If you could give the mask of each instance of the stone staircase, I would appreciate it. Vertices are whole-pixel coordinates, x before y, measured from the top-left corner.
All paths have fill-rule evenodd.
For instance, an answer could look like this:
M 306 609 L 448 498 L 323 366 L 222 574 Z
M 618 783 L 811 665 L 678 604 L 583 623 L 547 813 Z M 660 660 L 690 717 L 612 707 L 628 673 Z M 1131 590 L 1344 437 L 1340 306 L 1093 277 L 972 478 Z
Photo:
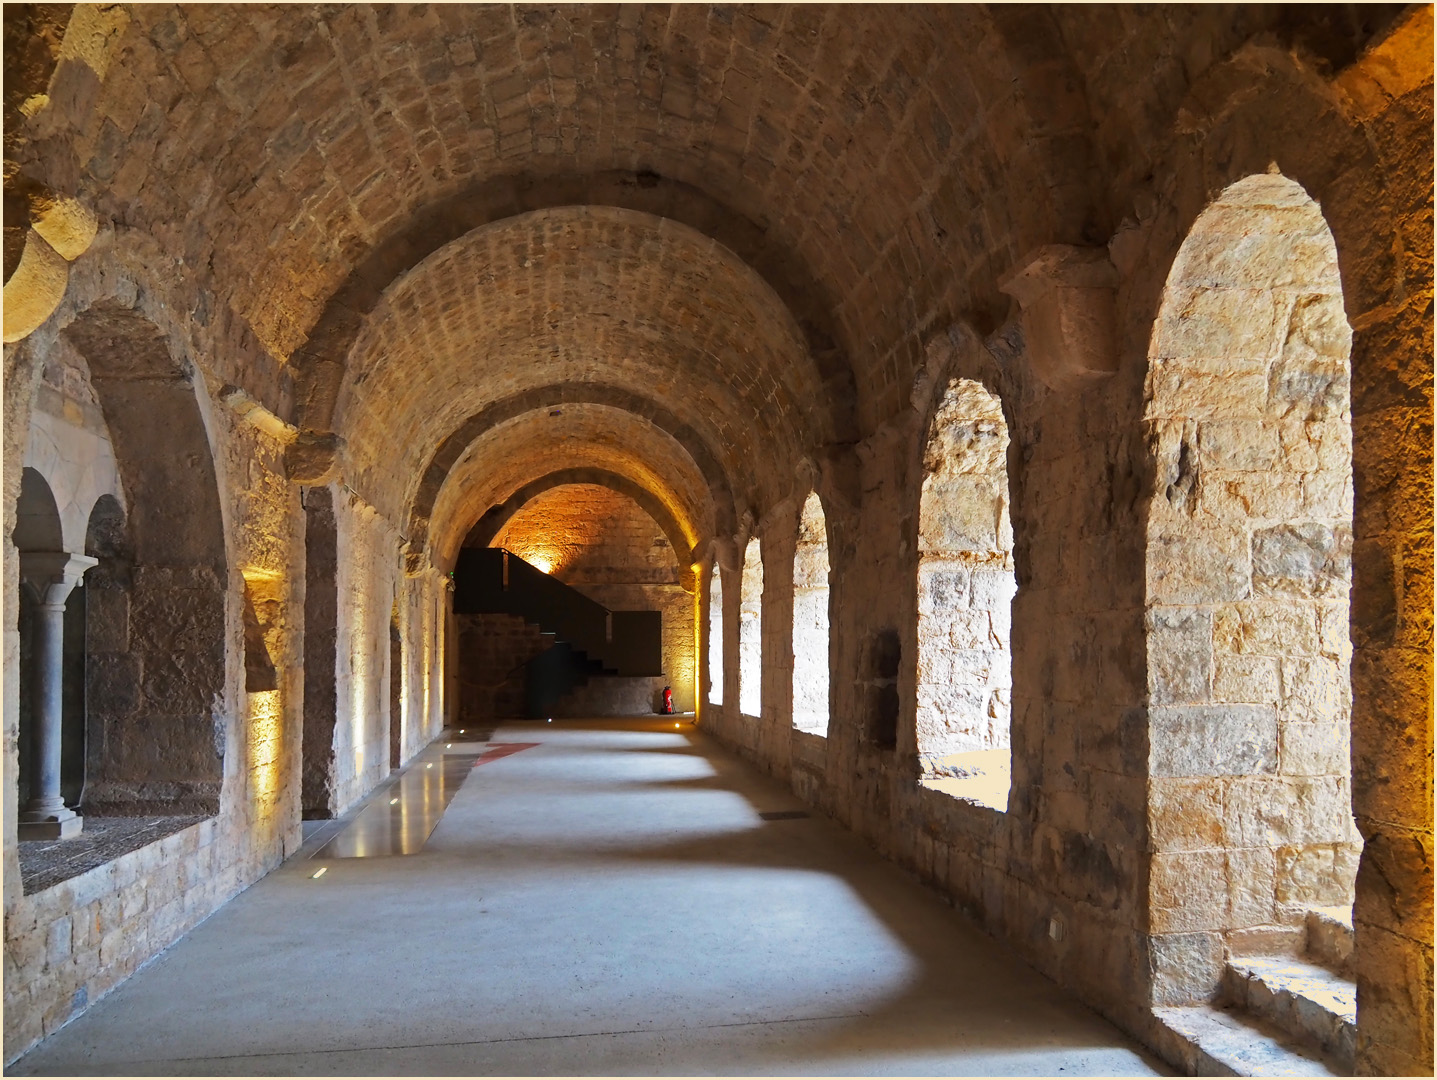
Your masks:
M 1349 911 L 1325 908 L 1308 912 L 1302 956 L 1269 955 L 1229 957 L 1217 998 L 1213 1004 L 1155 1009 L 1165 1055 L 1194 1075 L 1276 1076 L 1351 1076 L 1355 1049 L 1356 989 L 1350 972 L 1353 938 Z

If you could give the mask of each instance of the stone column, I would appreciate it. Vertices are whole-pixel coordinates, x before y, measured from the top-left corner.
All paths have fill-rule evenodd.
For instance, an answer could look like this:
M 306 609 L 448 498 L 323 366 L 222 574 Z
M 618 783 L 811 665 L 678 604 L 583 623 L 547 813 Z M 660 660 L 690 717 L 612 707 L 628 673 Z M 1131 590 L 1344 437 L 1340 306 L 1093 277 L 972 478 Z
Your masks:
M 49 840 L 67 838 L 78 834 L 83 826 L 80 816 L 65 806 L 61 792 L 62 687 L 63 621 L 67 598 L 89 568 L 97 564 L 98 559 L 64 552 L 21 552 L 20 559 L 21 578 L 40 596 L 33 660 L 34 784 L 31 798 L 18 817 L 18 840 Z

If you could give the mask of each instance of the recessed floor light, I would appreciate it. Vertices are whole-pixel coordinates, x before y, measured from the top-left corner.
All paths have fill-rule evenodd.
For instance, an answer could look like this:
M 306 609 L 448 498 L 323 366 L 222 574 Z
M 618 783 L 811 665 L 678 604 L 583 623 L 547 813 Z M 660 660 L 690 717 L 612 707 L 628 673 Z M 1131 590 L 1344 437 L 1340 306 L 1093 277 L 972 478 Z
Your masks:
M 395 797 L 390 799 L 390 805 L 395 805 L 400 801 L 398 797 Z
M 327 871 L 327 867 L 320 867 L 312 876 L 311 874 L 312 879 L 317 879 L 324 875 Z

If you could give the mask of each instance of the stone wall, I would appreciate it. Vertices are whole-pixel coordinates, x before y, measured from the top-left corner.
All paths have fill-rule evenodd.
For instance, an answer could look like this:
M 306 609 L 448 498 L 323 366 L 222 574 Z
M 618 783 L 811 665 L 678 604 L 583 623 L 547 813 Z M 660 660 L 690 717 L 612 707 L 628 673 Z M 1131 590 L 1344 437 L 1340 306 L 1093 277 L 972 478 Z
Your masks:
M 161 748 L 165 705 L 204 690 L 201 742 L 216 761 L 207 819 L 32 895 L 22 892 L 15 833 L 18 758 L 18 633 L 13 617 L 5 629 L 5 805 L 4 1052 L 7 1061 L 78 1013 L 299 846 L 304 681 L 305 523 L 296 488 L 286 479 L 284 427 L 255 425 L 210 396 L 235 356 L 211 347 L 213 328 L 172 322 L 146 241 L 121 231 L 103 236 L 89 262 L 76 268 L 65 304 L 45 328 L 5 352 L 5 610 L 15 612 L 18 583 L 12 533 L 22 463 L 43 447 L 42 460 L 88 462 L 76 475 L 96 490 L 60 487 L 78 509 L 79 550 L 84 550 L 87 506 L 106 487 L 89 432 L 129 425 L 135 436 L 117 447 L 116 517 L 121 540 L 164 553 L 193 543 L 195 521 L 208 523 L 221 544 L 214 576 L 217 616 L 196 623 L 171 603 L 158 614 L 133 601 L 144 593 L 143 569 L 111 563 L 104 528 L 97 535 L 102 558 L 91 604 L 91 705 L 107 716 L 126 701 L 157 741 L 150 754 L 136 738 L 118 760 L 103 740 L 91 742 L 95 780 L 112 761 L 131 761 L 127 790 L 148 801 L 95 799 L 99 812 L 187 813 L 197 808 L 192 778 L 177 786 Z M 87 354 L 107 364 L 172 363 L 164 378 L 178 401 L 191 400 L 200 450 L 212 463 L 209 512 L 186 502 L 176 472 L 193 458 L 174 452 L 174 469 L 157 464 L 165 450 L 144 447 L 178 431 L 92 375 Z M 447 595 L 441 577 L 433 571 L 405 581 L 402 592 L 415 613 L 406 756 L 418 751 L 440 728 L 439 624 Z M 386 642 L 398 553 L 390 531 L 387 554 L 376 548 L 385 531 L 346 505 L 344 550 L 368 568 L 373 581 L 344 580 L 350 596 L 388 592 L 374 621 L 362 619 L 362 633 Z M 97 682 L 109 654 L 129 664 L 134 644 L 162 631 L 182 638 L 153 653 L 167 664 L 131 680 L 139 697 Z M 345 685 L 387 702 L 386 671 Z M 378 777 L 355 769 L 340 796 L 354 800 Z M 193 661 L 213 649 L 220 674 L 212 687 Z M 163 514 L 185 514 L 186 521 L 169 527 Z M 148 377 L 130 367 L 112 378 Z M 388 558 L 388 573 L 372 569 L 376 560 Z M 349 647 L 365 651 L 350 627 Z M 86 790 L 102 795 L 113 783 Z M 375 761 L 383 742 L 368 747 Z

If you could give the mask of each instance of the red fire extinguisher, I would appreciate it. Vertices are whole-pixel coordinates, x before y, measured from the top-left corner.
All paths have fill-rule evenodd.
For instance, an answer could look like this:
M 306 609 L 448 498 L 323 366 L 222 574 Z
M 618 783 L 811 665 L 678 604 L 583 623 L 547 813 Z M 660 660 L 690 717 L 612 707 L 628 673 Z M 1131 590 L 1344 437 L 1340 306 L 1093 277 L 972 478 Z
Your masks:
M 673 715 L 673 697 L 671 687 L 665 686 L 663 690 L 663 700 L 662 713 L 666 715 Z

